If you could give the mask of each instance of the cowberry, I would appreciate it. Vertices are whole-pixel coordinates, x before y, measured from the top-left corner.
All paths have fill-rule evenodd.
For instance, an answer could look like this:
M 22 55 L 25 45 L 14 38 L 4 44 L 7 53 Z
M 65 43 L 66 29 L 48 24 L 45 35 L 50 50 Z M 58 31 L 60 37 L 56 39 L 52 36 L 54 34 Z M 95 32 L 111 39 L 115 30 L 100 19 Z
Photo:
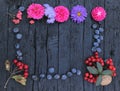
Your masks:
M 28 76 L 29 75 L 27 71 L 26 73 L 25 71 L 24 76 Z
M 24 69 L 28 69 L 28 65 L 25 64 L 24 67 Z
M 35 23 L 35 21 L 34 20 L 30 20 L 29 22 L 31 25 Z
M 85 73 L 85 77 L 88 77 L 89 75 L 89 73 Z
M 93 75 L 91 74 L 90 73 L 89 78 L 93 78 Z
M 19 70 L 22 70 L 23 68 L 23 66 L 19 66 Z
M 22 65 L 21 61 L 20 63 L 19 61 L 17 64 L 18 67 Z
M 19 61 L 15 59 L 13 61 L 14 65 L 15 64 Z
M 88 80 L 88 78 L 86 77 L 83 78 L 86 80 Z

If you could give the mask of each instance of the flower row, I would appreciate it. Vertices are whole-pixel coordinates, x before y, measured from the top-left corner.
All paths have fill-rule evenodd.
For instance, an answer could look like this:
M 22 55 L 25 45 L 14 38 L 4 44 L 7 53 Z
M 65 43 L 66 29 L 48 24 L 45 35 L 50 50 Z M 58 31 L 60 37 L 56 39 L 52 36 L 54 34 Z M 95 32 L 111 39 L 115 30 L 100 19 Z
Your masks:
M 30 22 L 28 23 L 33 24 L 35 23 L 35 20 L 41 20 L 44 16 L 47 17 L 47 22 L 48 24 L 53 23 L 56 21 L 61 23 L 67 21 L 69 18 L 69 16 L 72 20 L 73 21 L 77 23 L 80 23 L 84 21 L 88 14 L 87 15 L 87 11 L 85 7 L 81 5 L 77 5 L 73 7 L 71 11 L 69 11 L 69 9 L 64 6 L 60 5 L 62 6 L 57 6 L 54 8 L 48 4 L 43 4 L 43 5 L 35 3 L 31 3 L 33 4 L 30 4 L 26 10 L 27 12 L 27 18 L 30 19 Z M 91 13 L 92 16 L 95 21 L 101 21 L 105 19 L 106 15 L 106 10 L 105 12 L 104 8 L 100 7 L 97 7 L 93 9 Z M 19 24 L 22 19 L 22 15 L 23 15 L 22 13 L 25 9 L 22 5 L 19 9 L 19 10 L 16 15 L 16 17 L 14 17 L 13 21 L 15 24 Z

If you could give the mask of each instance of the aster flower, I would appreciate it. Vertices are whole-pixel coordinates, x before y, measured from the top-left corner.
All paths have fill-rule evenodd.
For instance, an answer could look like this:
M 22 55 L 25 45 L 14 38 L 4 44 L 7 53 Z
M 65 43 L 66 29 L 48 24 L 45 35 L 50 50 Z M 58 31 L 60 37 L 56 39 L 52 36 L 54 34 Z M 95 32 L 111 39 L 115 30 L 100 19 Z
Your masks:
M 39 19 L 43 18 L 44 14 L 44 10 L 45 11 L 43 6 L 40 4 L 38 4 L 32 3 L 28 8 L 27 10 L 28 18 L 31 18 L 39 20 Z
M 87 12 L 86 8 L 80 5 L 77 5 L 73 7 L 71 11 L 71 19 L 75 22 L 80 23 L 84 21 L 87 16 Z
M 58 22 L 64 22 L 68 20 L 69 16 L 69 11 L 66 7 L 62 6 L 58 6 L 56 7 L 55 8 L 56 15 L 55 20 Z
M 43 5 L 45 8 L 45 16 L 48 17 L 47 22 L 48 23 L 54 23 L 56 14 L 55 13 L 53 6 L 52 8 L 49 4 L 45 4 Z

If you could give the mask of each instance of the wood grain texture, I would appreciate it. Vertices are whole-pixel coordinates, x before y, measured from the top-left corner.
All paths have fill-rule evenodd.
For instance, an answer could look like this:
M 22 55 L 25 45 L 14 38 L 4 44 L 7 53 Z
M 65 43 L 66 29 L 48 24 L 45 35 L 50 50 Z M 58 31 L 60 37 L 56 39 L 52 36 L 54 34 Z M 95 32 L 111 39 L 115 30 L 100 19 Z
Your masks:
M 120 91 L 120 61 L 119 63 L 120 57 L 119 58 L 120 50 L 120 23 L 119 25 L 120 19 L 120 0 L 64 0 L 0 0 L 0 8 L 1 6 L 0 14 L 1 12 L 0 19 L 0 75 L 0 87 L 0 91 Z M 91 9 L 99 5 L 105 7 L 105 8 L 107 12 L 107 16 L 106 20 L 102 22 L 102 26 L 104 27 L 105 31 L 103 34 L 104 36 L 104 40 L 101 45 L 103 51 L 100 55 L 105 59 L 112 57 L 117 68 L 117 77 L 113 79 L 113 82 L 109 85 L 105 87 L 96 87 L 96 86 L 85 81 L 84 80 L 84 72 L 86 71 L 85 67 L 84 60 L 91 55 L 92 55 L 91 49 L 93 40 L 93 36 L 94 32 L 91 28 L 91 26 L 94 22 L 90 16 Z M 18 25 L 14 25 L 11 21 L 11 17 L 6 14 L 9 12 L 16 12 L 19 6 L 23 5 L 27 8 L 28 5 L 32 3 L 32 2 L 44 4 L 45 3 L 47 3 L 54 7 L 58 5 L 63 5 L 69 8 L 69 11 L 73 6 L 78 4 L 83 5 L 87 8 L 88 13 L 88 17 L 87 17 L 85 22 L 80 24 L 73 23 L 70 19 L 69 21 L 62 23 L 46 24 L 46 20 L 44 19 L 38 21 L 33 25 L 29 25 L 28 23 L 28 19 L 26 19 L 26 13 L 24 12 L 23 18 L 22 22 Z M 55 67 L 55 73 L 63 74 L 67 72 L 71 68 L 75 67 L 82 70 L 82 75 L 78 76 L 75 76 L 64 81 L 60 80 L 44 80 L 34 81 L 29 77 L 26 88 L 24 87 L 19 84 L 14 82 L 14 80 L 11 80 L 9 84 L 7 89 L 3 88 L 4 83 L 8 76 L 8 74 L 5 70 L 4 65 L 5 60 L 8 59 L 11 61 L 15 56 L 15 50 L 14 45 L 16 41 L 13 32 L 12 34 L 12 29 L 15 27 L 19 27 L 20 31 L 23 35 L 23 39 L 20 42 L 23 53 L 24 60 L 22 60 L 30 66 L 30 75 L 35 74 L 39 76 L 40 73 L 50 74 L 48 72 L 48 68 L 51 67 Z

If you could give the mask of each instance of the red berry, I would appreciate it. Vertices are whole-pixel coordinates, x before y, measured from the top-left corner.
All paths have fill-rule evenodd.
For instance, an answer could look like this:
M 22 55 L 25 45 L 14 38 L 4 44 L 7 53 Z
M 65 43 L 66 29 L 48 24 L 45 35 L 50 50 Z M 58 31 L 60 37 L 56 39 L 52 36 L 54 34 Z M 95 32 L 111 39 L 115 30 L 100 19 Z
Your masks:
M 24 76 L 24 78 L 28 78 L 28 76 Z
M 85 77 L 88 77 L 89 75 L 89 73 L 85 73 Z
M 109 63 L 112 67 L 113 63 L 112 62 Z
M 23 68 L 23 66 L 21 66 L 20 65 L 19 70 L 22 70 Z
M 109 66 L 109 69 L 112 70 L 113 66 Z
M 94 82 L 91 78 L 90 82 L 93 83 Z
M 97 60 L 93 59 L 92 58 L 92 62 L 95 62 Z
M 18 19 L 14 19 L 11 21 L 15 24 L 19 24 L 20 22 L 20 20 Z
M 104 66 L 104 62 L 102 62 L 101 65 Z
M 15 64 L 19 61 L 15 59 L 13 61 L 14 65 Z
M 25 64 L 24 67 L 24 69 L 28 69 L 28 65 Z
M 29 22 L 30 24 L 34 24 L 36 22 L 34 20 L 30 20 Z
M 110 57 L 109 61 L 112 62 L 113 61 Z
M 95 55 L 98 55 L 98 52 L 95 52 Z
M 115 71 L 117 69 L 113 66 L 112 70 Z
M 87 64 L 90 62 L 87 60 L 84 62 Z
M 28 72 L 26 72 L 25 71 L 24 76 L 28 76 Z
M 19 62 L 18 61 L 17 66 L 21 66 L 22 64 L 23 63 Z
M 90 73 L 89 78 L 93 78 L 93 75 L 91 74 Z
M 107 59 L 106 64 L 110 64 L 110 61 L 108 60 Z
M 92 62 L 90 62 L 89 65 L 90 67 L 92 64 Z
M 89 78 L 85 77 L 84 76 L 84 80 L 87 80 Z
M 91 61 L 91 58 L 88 58 L 88 61 Z
M 115 73 L 117 72 L 113 73 L 114 78 L 117 74 Z

